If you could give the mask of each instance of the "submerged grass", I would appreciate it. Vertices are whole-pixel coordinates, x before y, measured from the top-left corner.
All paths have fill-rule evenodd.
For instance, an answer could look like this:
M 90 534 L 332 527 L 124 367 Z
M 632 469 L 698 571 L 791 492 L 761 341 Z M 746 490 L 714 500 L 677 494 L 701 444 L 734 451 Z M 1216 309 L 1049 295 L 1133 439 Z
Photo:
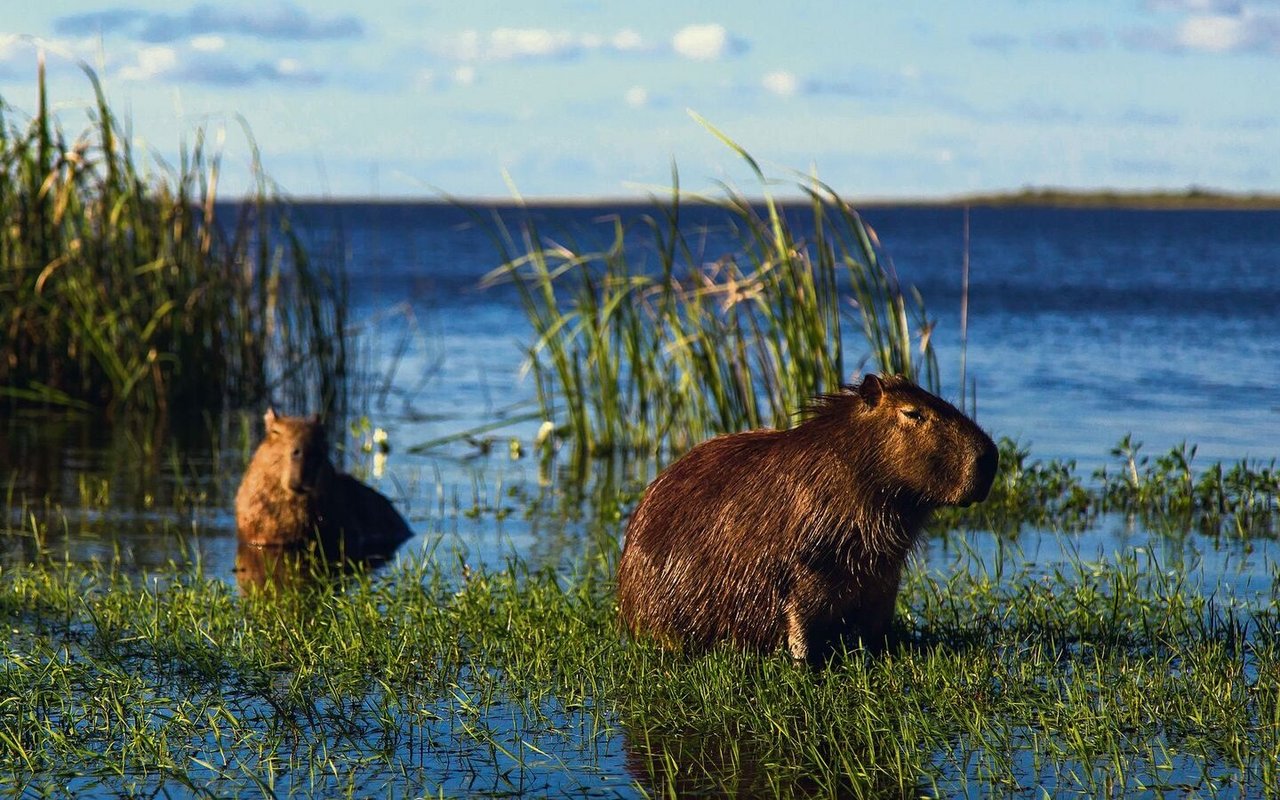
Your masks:
M 217 202 L 221 157 L 198 130 L 190 147 L 182 145 L 179 164 L 147 175 L 132 147 L 130 132 L 111 109 L 97 75 L 85 68 L 95 97 L 87 130 L 72 139 L 49 110 L 42 61 L 38 73 L 38 109 L 25 124 L 13 120 L 15 113 L 0 97 L 0 387 L 0 394 L 11 402 L 31 402 L 87 409 L 180 413 L 256 404 L 268 399 L 306 408 L 338 410 L 344 402 L 346 362 L 346 288 L 342 262 L 319 264 L 308 255 L 291 227 L 287 209 L 263 173 L 254 147 L 255 188 L 245 202 L 230 208 Z
M 497 226 L 505 263 L 486 278 L 486 282 L 513 281 L 537 336 L 528 353 L 543 417 L 562 425 L 576 449 L 589 454 L 679 452 L 716 433 L 766 426 L 789 427 L 804 404 L 817 394 L 836 390 L 849 376 L 844 350 L 847 327 L 858 331 L 868 348 L 867 359 L 880 371 L 910 376 L 937 390 L 938 374 L 922 299 L 914 292 L 909 301 L 859 214 L 831 188 L 812 178 L 796 185 L 810 200 L 803 208 L 782 206 L 768 193 L 770 182 L 747 152 L 716 132 L 750 164 L 766 194 L 759 203 L 728 187 L 718 198 L 683 193 L 675 171 L 670 198 L 630 227 L 615 219 L 611 245 L 598 251 L 575 248 L 553 240 L 526 214 L 515 233 L 499 219 Z M 687 224 L 684 217 L 690 205 L 718 211 L 725 229 L 713 233 Z M 852 326 L 842 321 L 852 311 Z
M 1127 435 L 1110 451 L 1118 466 L 1099 468 L 1087 479 L 1078 474 L 1074 462 L 1031 460 L 1029 449 L 1009 439 L 1000 440 L 1000 466 L 990 495 L 985 502 L 968 508 L 943 508 L 934 513 L 933 526 L 940 530 L 956 527 L 992 530 L 1010 537 L 1026 526 L 1081 532 L 1093 524 L 1101 514 L 1119 513 L 1150 530 L 1180 536 L 1192 531 L 1215 537 L 1280 539 L 1280 473 L 1274 460 L 1266 463 L 1242 461 L 1231 464 L 1215 463 L 1200 470 L 1193 464 L 1197 448 L 1184 443 L 1153 459 L 1140 453 L 1143 445 Z
M 143 793 L 351 795 L 641 793 L 666 796 L 737 793 L 770 796 L 1118 795 L 1137 791 L 1268 797 L 1280 790 L 1273 754 L 1280 748 L 1280 646 L 1276 589 L 1241 598 L 1135 549 L 1098 563 L 1077 559 L 1033 568 L 1010 547 L 982 558 L 973 547 L 956 547 L 954 562 L 937 572 L 909 571 L 899 610 L 901 646 L 876 659 L 855 651 L 827 671 L 813 672 L 781 656 L 761 658 L 724 650 L 689 659 L 625 641 L 615 625 L 611 580 L 614 549 L 606 539 L 571 571 L 532 570 L 516 559 L 502 570 L 450 570 L 433 558 L 406 558 L 384 571 L 242 593 L 192 566 L 132 577 L 113 561 L 88 566 L 43 562 L 0 570 L 0 614 L 8 631 L 0 679 L 0 777 L 14 793 Z

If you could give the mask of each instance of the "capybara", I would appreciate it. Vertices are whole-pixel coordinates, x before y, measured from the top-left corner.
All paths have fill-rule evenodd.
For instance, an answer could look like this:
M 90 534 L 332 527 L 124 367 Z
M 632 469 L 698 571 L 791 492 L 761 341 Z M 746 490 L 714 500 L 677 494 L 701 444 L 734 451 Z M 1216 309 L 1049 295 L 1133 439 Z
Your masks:
M 785 646 L 794 658 L 821 663 L 844 641 L 858 638 L 872 650 L 883 646 L 893 614 L 903 566 L 930 511 L 941 505 L 968 505 L 986 498 L 995 476 L 999 453 L 990 437 L 952 405 L 903 378 L 868 375 L 858 385 L 814 400 L 807 419 L 790 430 L 758 430 L 718 437 L 699 444 L 663 471 L 650 485 L 630 520 L 616 578 L 620 616 L 633 635 L 648 635 L 666 646 L 698 651 L 720 641 L 764 652 Z
M 266 436 L 253 455 L 236 495 L 236 516 L 239 541 L 256 546 L 297 547 L 316 540 L 328 552 L 360 558 L 365 552 L 390 549 L 411 536 L 410 527 L 385 496 L 347 474 L 337 471 L 330 460 L 326 433 L 318 417 L 282 417 L 269 408 L 264 417 Z

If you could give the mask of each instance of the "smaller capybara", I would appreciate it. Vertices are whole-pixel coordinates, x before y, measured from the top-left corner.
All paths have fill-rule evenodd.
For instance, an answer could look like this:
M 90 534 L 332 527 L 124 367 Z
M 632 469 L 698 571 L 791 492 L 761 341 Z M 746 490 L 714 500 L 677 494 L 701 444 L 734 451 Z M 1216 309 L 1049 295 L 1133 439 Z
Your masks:
M 264 416 L 266 434 L 249 463 L 236 495 L 236 516 L 239 541 L 255 546 L 298 547 L 317 540 L 324 551 L 360 559 L 366 552 L 389 551 L 412 535 L 409 526 L 385 496 L 349 475 L 336 470 L 331 462 L 324 428 L 317 416 L 299 417 L 279 416 L 271 408 Z
M 649 636 L 666 646 L 698 651 L 721 641 L 762 652 L 784 647 L 797 659 L 823 663 L 842 642 L 859 638 L 870 648 L 882 647 L 891 622 L 904 564 L 931 510 L 942 505 L 967 505 L 985 499 L 997 473 L 998 451 L 990 437 L 952 405 L 903 378 L 867 375 L 859 385 L 816 399 L 806 420 L 790 430 L 757 430 L 714 438 L 698 445 L 663 471 L 647 489 L 628 525 L 617 574 L 619 616 L 632 634 Z

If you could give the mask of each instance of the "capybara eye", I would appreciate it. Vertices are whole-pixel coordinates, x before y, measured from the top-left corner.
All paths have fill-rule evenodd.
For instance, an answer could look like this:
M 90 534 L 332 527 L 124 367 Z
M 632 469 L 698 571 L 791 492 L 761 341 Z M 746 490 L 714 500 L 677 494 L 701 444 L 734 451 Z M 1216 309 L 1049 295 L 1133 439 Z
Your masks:
M 913 422 L 920 422 L 924 421 L 925 417 L 924 413 L 918 409 L 913 407 L 901 408 L 900 412 L 903 417 Z

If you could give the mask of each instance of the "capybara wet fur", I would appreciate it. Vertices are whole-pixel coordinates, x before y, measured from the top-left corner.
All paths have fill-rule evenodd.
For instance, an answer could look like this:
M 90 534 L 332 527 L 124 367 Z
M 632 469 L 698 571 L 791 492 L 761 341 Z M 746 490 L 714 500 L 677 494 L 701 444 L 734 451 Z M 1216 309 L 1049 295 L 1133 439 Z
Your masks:
M 326 552 L 360 558 L 371 552 L 392 549 L 412 535 L 409 526 L 384 495 L 335 468 L 330 460 L 327 436 L 318 417 L 294 417 L 277 415 L 273 409 L 265 413 L 265 438 L 254 453 L 236 495 L 236 516 L 239 541 L 256 546 L 299 547 L 316 540 Z
M 789 430 L 757 430 L 718 437 L 699 444 L 661 473 L 648 488 L 630 520 L 616 578 L 621 620 L 634 635 L 648 636 L 669 647 L 698 651 L 724 640 L 742 648 L 770 651 L 785 647 L 795 659 L 824 663 L 843 643 L 882 648 L 890 626 L 904 564 L 931 510 L 943 505 L 967 505 L 985 499 L 995 478 L 999 453 L 990 437 L 955 407 L 904 378 L 867 375 L 859 385 L 817 398 L 804 422 Z

